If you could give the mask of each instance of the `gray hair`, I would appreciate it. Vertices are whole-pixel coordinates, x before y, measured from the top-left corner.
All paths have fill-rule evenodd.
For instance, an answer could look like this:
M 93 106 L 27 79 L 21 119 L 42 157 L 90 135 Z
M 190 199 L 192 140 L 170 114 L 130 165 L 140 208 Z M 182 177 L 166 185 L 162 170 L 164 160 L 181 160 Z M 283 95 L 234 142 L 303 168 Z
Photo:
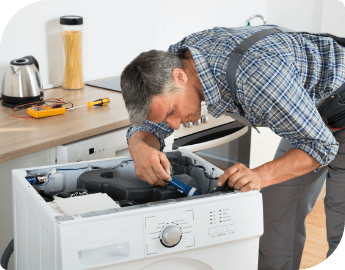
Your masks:
M 126 107 L 128 111 L 132 124 L 136 126 L 142 125 L 146 120 L 149 113 L 150 107 L 153 97 L 160 94 L 165 95 L 181 90 L 175 86 L 172 74 L 173 69 L 185 67 L 180 55 L 167 52 L 155 50 L 142 53 L 134 59 L 131 63 L 126 66 L 121 75 L 121 88 Z

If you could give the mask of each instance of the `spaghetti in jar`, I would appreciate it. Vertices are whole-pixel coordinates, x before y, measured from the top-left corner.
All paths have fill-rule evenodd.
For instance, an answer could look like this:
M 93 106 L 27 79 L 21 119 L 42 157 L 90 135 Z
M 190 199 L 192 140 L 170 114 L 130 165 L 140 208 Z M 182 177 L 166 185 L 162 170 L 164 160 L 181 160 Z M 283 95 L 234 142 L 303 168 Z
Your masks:
M 61 32 L 63 41 L 64 51 L 64 67 L 63 74 L 64 78 L 62 87 L 65 89 L 82 89 L 84 86 L 83 76 L 82 59 L 82 35 L 83 17 L 79 16 L 61 16 L 60 19 Z

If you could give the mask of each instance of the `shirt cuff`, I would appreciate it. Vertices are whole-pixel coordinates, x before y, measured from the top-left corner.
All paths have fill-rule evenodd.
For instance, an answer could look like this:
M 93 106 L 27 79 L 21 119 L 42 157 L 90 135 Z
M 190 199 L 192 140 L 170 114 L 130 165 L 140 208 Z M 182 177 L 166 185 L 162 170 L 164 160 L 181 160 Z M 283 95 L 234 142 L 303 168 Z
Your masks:
M 165 146 L 165 142 L 164 139 L 173 133 L 174 130 L 165 122 L 164 122 L 157 124 L 147 120 L 144 124 L 138 127 L 131 126 L 128 130 L 127 133 L 127 145 L 129 142 L 129 140 L 134 133 L 138 131 L 145 131 L 150 133 L 156 136 L 158 139 L 160 143 L 160 151 L 164 151 L 163 150 Z
M 325 145 L 321 145 L 316 143 L 313 143 L 309 144 L 303 144 L 296 146 L 294 146 L 298 149 L 302 150 L 312 157 L 318 162 L 320 163 L 320 166 L 314 170 L 315 172 L 328 165 L 335 157 L 338 151 L 339 145 L 339 143 Z

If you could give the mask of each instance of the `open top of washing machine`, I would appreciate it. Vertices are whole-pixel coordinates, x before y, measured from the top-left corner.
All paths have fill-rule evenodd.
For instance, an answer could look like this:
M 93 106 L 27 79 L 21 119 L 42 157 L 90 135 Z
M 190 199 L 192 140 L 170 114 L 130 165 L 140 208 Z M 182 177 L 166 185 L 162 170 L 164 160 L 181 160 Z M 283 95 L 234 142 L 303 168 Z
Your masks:
M 130 158 L 123 157 L 25 169 L 13 170 L 13 181 L 15 248 L 15 265 L 32 265 L 33 269 L 85 269 L 114 267 L 122 270 L 149 269 L 173 258 L 186 258 L 178 260 L 179 265 L 186 264 L 185 269 L 195 269 L 199 265 L 205 265 L 206 269 L 223 269 L 224 257 L 228 257 L 232 262 L 232 269 L 254 269 L 257 265 L 259 237 L 263 234 L 263 218 L 261 193 L 254 191 L 244 193 L 228 189 L 215 192 L 218 177 L 224 172 L 190 151 L 177 150 L 165 153 L 172 164 L 172 175 L 180 181 L 201 191 L 201 195 L 188 197 L 170 186 L 151 186 L 136 177 L 134 165 Z M 212 250 L 218 253 L 211 256 Z
M 168 185 L 164 186 L 152 186 L 138 178 L 135 173 L 134 163 L 128 156 L 123 158 L 111 159 L 93 162 L 88 162 L 83 164 L 79 163 L 64 165 L 51 169 L 51 168 L 27 170 L 25 178 L 29 181 L 42 198 L 51 206 L 53 210 L 60 214 L 64 214 L 64 220 L 69 216 L 73 216 L 78 215 L 80 211 L 70 212 L 71 204 L 78 203 L 77 197 L 100 193 L 106 194 L 110 198 L 118 205 L 114 209 L 107 199 L 104 206 L 103 214 L 111 213 L 111 211 L 104 212 L 107 209 L 112 209 L 116 211 L 123 211 L 138 208 L 149 207 L 154 203 L 156 205 L 167 202 L 167 200 L 182 201 L 188 197 L 172 186 Z M 218 177 L 224 172 L 211 164 L 195 155 L 187 151 L 173 151 L 166 153 L 167 157 L 171 164 L 171 175 L 183 183 L 200 190 L 202 195 L 187 199 L 194 199 L 207 197 L 216 190 Z M 55 204 L 61 205 L 63 200 L 73 197 L 76 199 L 69 199 L 68 206 L 68 213 Z M 94 212 L 92 207 L 87 212 L 87 198 L 79 199 L 80 203 L 86 205 L 83 210 L 83 214 Z M 224 187 L 226 193 L 236 192 L 235 190 L 228 187 Z M 96 197 L 92 195 L 91 204 Z M 100 200 L 99 195 L 96 199 Z M 97 215 L 101 213 L 93 213 Z

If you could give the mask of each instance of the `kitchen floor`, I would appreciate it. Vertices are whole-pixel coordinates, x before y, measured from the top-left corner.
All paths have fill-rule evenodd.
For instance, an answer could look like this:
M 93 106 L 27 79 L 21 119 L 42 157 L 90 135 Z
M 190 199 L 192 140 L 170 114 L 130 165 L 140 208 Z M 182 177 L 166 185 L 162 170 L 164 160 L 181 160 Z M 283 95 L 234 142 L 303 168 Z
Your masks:
M 313 209 L 306 219 L 306 241 L 303 254 L 302 256 L 302 260 L 300 265 L 300 269 L 306 269 L 314 266 L 325 260 L 328 249 L 328 246 L 326 232 L 326 224 L 324 206 L 324 194 L 316 203 Z

